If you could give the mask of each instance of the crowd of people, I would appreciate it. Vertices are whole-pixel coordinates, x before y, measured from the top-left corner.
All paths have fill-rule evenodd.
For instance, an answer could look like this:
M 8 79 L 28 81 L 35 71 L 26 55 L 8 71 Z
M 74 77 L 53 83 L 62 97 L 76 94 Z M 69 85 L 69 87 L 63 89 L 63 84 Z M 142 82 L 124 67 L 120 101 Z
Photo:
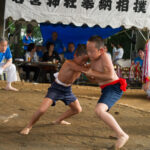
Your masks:
M 48 39 L 42 44 L 35 44 L 35 40 L 32 36 L 32 32 L 31 30 L 27 30 L 26 34 L 23 38 L 22 40 L 24 47 L 24 58 L 25 62 L 50 62 L 58 64 L 58 63 L 62 65 L 65 60 L 71 60 L 74 58 L 75 50 L 76 45 L 72 42 L 68 43 L 67 47 L 65 47 L 63 43 L 60 38 L 59 40 L 58 33 L 56 32 L 52 32 L 51 36 L 52 37 Z M 138 52 L 138 57 L 133 60 L 130 67 L 129 79 L 131 81 L 138 78 L 140 79 L 141 77 L 141 71 L 144 54 L 143 49 L 139 49 Z M 114 65 L 118 65 L 118 60 L 123 59 L 124 51 L 123 46 L 122 48 L 121 44 L 117 44 L 111 43 L 112 51 L 112 55 L 108 50 L 108 48 L 106 44 L 104 46 L 105 51 L 110 57 Z M 25 75 L 24 79 L 27 81 L 38 82 L 38 78 L 40 73 L 40 69 L 38 67 L 32 66 L 23 65 L 21 66 L 25 74 Z M 55 78 L 53 74 L 57 71 L 52 69 L 50 71 L 46 70 L 43 70 L 43 74 L 45 74 L 46 75 L 42 77 L 46 79 L 41 81 L 43 82 L 53 82 Z M 34 74 L 32 79 L 31 81 L 30 75 L 32 71 Z
M 44 41 L 43 45 L 37 45 L 37 54 L 39 58 L 42 58 L 44 54 L 45 51 L 47 53 L 49 50 L 49 44 L 52 52 L 53 51 L 54 51 L 54 55 L 59 55 L 59 59 L 58 57 L 55 58 L 60 61 L 64 61 L 64 59 L 73 59 L 75 50 L 75 44 L 72 42 L 68 43 L 68 47 L 66 48 L 62 42 L 58 37 L 58 33 L 56 32 L 52 32 L 51 38 L 50 38 L 45 41 Z M 34 43 L 34 40 L 32 36 L 32 32 L 31 30 L 27 30 L 27 35 L 23 37 L 24 53 L 25 54 L 28 50 L 28 46 L 32 43 Z M 50 60 L 51 61 L 52 61 L 53 55 L 52 56 Z M 44 51 L 43 48 L 43 47 L 45 47 Z
M 60 38 L 59 40 L 58 33 L 56 32 L 52 32 L 51 37 L 45 41 L 44 41 L 43 45 L 39 44 L 36 45 L 35 42 L 34 38 L 32 36 L 32 32 L 31 30 L 27 30 L 27 32 L 25 36 L 24 36 L 22 40 L 24 47 L 24 58 L 25 62 L 50 62 L 58 64 L 58 63 L 62 64 L 66 60 L 73 60 L 75 52 L 75 48 L 76 46 L 73 42 L 69 42 L 67 46 L 68 47 L 65 47 L 61 40 Z M 138 78 L 141 79 L 141 71 L 144 55 L 143 49 L 140 48 L 138 51 L 138 57 L 135 58 L 132 62 L 130 68 L 129 78 L 131 81 Z M 117 44 L 111 43 L 112 51 L 112 56 L 110 52 L 109 52 L 106 44 L 104 45 L 104 49 L 107 53 L 111 59 L 114 65 L 117 65 L 119 60 L 123 58 L 124 50 L 121 44 Z M 34 73 L 32 81 L 34 82 L 38 82 L 38 78 L 40 73 L 40 69 L 39 68 L 34 66 L 23 65 L 21 66 L 26 75 L 25 76 L 25 80 L 27 81 L 31 81 L 30 78 L 30 73 L 32 72 Z M 57 71 L 52 69 L 50 70 L 42 70 L 45 75 L 44 79 L 50 82 L 54 82 L 55 78 L 53 74 Z M 50 74 L 47 77 L 46 74 Z
M 32 32 L 31 30 L 27 30 L 27 36 L 26 34 L 23 38 L 24 50 L 24 58 L 26 62 L 47 62 L 58 63 L 62 63 L 66 60 L 71 60 L 74 58 L 75 48 L 75 44 L 72 42 L 68 43 L 67 49 L 62 42 L 58 37 L 58 36 L 57 32 L 53 32 L 50 39 L 46 39 L 48 40 L 44 42 L 43 45 L 36 45 L 32 36 Z M 29 81 L 30 72 L 34 72 L 33 82 L 37 82 L 39 73 L 39 69 L 36 67 L 26 66 L 22 66 L 23 69 L 26 73 L 26 81 Z M 53 82 L 54 80 L 54 75 L 52 75 L 56 72 L 53 70 L 52 70 L 45 72 L 50 74 L 50 81 Z

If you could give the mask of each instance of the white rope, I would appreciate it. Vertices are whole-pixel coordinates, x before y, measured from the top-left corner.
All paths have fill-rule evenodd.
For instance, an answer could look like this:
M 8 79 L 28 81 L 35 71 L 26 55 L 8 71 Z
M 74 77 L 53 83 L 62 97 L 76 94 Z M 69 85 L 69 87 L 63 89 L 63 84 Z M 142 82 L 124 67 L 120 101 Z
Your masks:
M 17 21 L 15 21 L 9 25 L 5 30 L 5 33 L 13 24 Z
M 146 38 L 140 30 L 138 30 L 140 34 L 141 34 L 145 41 L 147 41 L 147 39 Z

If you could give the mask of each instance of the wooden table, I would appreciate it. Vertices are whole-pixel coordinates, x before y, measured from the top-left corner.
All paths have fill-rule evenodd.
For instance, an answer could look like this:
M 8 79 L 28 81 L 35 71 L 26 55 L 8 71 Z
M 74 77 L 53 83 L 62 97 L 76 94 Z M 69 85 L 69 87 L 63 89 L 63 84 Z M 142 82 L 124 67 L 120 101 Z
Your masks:
M 34 67 L 40 68 L 38 69 L 40 70 L 39 77 L 38 78 L 39 82 L 44 82 L 45 79 L 43 79 L 43 72 L 49 72 L 47 71 L 51 72 L 49 71 L 58 72 L 61 66 L 61 64 L 49 62 L 33 62 L 19 61 L 15 61 L 16 66 L 19 68 L 24 67 L 22 66 L 26 66 L 31 67 L 29 66 Z

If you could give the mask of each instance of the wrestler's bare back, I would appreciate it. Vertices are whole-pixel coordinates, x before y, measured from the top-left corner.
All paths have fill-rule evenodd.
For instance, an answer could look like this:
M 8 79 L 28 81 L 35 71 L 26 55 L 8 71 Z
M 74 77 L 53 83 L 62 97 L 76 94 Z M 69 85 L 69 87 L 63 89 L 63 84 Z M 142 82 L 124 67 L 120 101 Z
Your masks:
M 97 78 L 93 79 L 100 85 L 103 85 L 109 83 L 118 79 L 118 78 L 117 74 L 116 74 L 111 60 L 107 53 L 102 54 L 97 60 L 91 60 L 91 69 L 98 72 L 103 73 L 107 72 L 108 70 L 108 73 L 110 69 L 113 73 L 114 74 L 112 79 L 108 80 L 100 79 L 95 79 Z

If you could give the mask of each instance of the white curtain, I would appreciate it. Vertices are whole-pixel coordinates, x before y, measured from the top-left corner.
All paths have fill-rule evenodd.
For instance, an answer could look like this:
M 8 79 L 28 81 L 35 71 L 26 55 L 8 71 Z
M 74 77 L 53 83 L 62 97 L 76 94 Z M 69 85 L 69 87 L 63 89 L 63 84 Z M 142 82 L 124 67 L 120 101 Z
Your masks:
M 122 26 L 122 25 L 127 28 L 134 26 L 141 29 L 145 27 L 149 28 L 150 30 L 150 0 L 69 0 L 15 0 L 6 0 L 5 18 L 11 17 L 15 20 L 19 20 L 21 18 L 25 19 L 27 21 L 35 20 L 40 23 L 42 22 L 49 21 L 54 24 L 60 22 L 64 24 L 74 23 L 75 25 L 80 26 L 86 23 L 89 27 L 90 26 L 98 25 L 102 27 L 110 26 L 114 28 L 116 28 Z

